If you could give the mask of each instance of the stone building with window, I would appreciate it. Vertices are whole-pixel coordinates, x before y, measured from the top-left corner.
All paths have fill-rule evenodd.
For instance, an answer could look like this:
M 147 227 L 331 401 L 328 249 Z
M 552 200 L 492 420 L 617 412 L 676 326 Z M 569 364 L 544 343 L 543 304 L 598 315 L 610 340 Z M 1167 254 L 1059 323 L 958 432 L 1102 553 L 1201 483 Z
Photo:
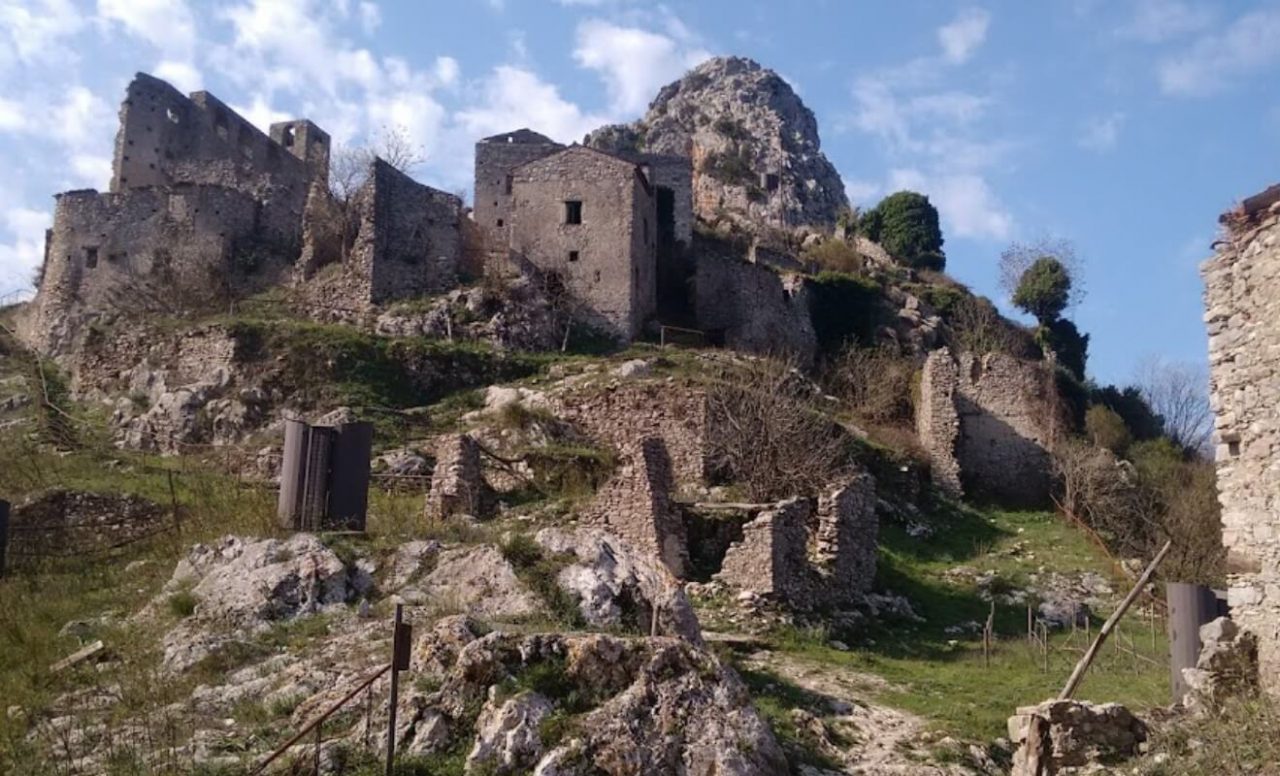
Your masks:
M 578 307 L 572 312 L 628 340 L 637 336 L 656 309 L 657 203 L 654 189 L 639 166 L 621 157 L 582 146 L 571 146 L 513 169 L 508 228 L 511 251 L 562 286 L 567 298 Z

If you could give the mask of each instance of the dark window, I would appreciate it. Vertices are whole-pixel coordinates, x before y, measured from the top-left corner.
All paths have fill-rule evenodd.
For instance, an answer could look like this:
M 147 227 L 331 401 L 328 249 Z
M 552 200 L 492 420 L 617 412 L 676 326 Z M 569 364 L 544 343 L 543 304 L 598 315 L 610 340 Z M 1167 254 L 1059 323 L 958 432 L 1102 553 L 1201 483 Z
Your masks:
M 86 267 L 91 268 L 96 267 L 98 260 L 98 247 L 85 247 L 85 261 Z
M 1240 441 L 1232 441 L 1228 443 L 1228 452 L 1231 457 L 1238 457 L 1241 452 Z
M 577 262 L 580 257 L 579 251 L 570 251 L 568 257 L 568 262 Z
M 574 225 L 582 223 L 582 202 L 575 200 L 565 201 L 565 223 Z
M 508 195 L 512 194 L 513 186 L 513 176 L 507 175 L 504 182 L 504 193 Z
M 497 227 L 503 227 L 504 225 L 504 219 L 497 219 L 496 223 Z
M 282 144 L 286 147 L 293 147 L 295 140 L 295 130 L 293 126 L 289 126 L 284 128 L 282 135 Z

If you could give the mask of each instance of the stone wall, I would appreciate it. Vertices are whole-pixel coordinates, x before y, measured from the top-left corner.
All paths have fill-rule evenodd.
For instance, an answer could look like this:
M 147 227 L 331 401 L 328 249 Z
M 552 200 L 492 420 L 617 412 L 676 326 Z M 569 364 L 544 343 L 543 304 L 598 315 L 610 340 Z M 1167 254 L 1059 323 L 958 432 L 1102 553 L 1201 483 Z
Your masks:
M 1056 398 L 1047 366 L 1041 362 L 1024 361 L 998 352 L 984 355 L 962 354 L 955 360 L 946 348 L 930 353 L 922 375 L 920 404 L 917 408 L 917 428 L 923 445 L 930 455 L 935 483 L 955 496 L 957 480 L 965 494 L 1018 505 L 1036 505 L 1044 502 L 1049 494 L 1051 465 L 1049 452 L 1057 427 Z
M 809 538 L 808 525 L 813 515 L 813 505 L 808 499 L 792 498 L 763 511 L 754 519 L 743 525 L 743 540 L 730 546 L 716 579 L 736 588 L 772 597 L 788 604 L 810 609 L 812 590 L 807 552 Z
M 684 523 L 671 498 L 673 483 L 671 461 L 662 440 L 657 437 L 645 437 L 623 449 L 618 470 L 599 492 L 582 517 L 585 522 L 603 526 L 638 549 L 655 555 L 677 577 L 684 577 L 688 568 L 688 547 Z
M 633 339 L 656 308 L 656 203 L 653 190 L 634 164 L 600 151 L 576 146 L 519 167 L 514 173 L 511 248 L 542 271 L 559 275 L 576 306 L 575 313 L 606 327 L 621 338 Z M 580 203 L 580 223 L 568 223 L 570 203 Z
M 299 207 L 313 178 L 327 178 L 330 137 L 308 121 L 283 122 L 273 126 L 271 138 L 208 92 L 196 92 L 187 98 L 165 81 L 139 72 L 130 84 L 120 111 L 120 125 L 115 144 L 111 191 L 122 191 L 132 188 L 181 184 L 213 184 L 244 190 L 261 199 L 286 199 Z
M 803 363 L 811 362 L 816 352 L 816 337 L 811 320 L 809 293 L 801 276 L 779 274 L 770 268 L 710 251 L 695 254 L 694 270 L 696 326 L 712 339 L 734 349 L 763 354 L 792 354 Z
M 480 449 L 476 441 L 467 434 L 447 436 L 440 440 L 436 449 L 436 462 L 425 506 L 426 520 L 443 520 L 459 515 L 482 517 L 488 490 L 482 475 Z
M 590 436 L 616 449 L 622 449 L 635 440 L 654 436 L 662 440 L 670 458 L 673 475 L 677 483 L 691 486 L 702 485 L 707 478 L 710 453 L 709 437 L 710 430 L 708 401 L 704 389 L 683 385 L 675 386 L 662 382 L 629 382 L 603 389 L 596 388 L 572 390 L 554 397 L 554 411 L 557 416 L 581 428 Z
M 1239 209 L 1223 216 L 1226 232 L 1216 244 L 1216 254 L 1201 266 L 1204 282 L 1211 379 L 1211 401 L 1215 416 L 1216 466 L 1224 545 L 1228 551 L 1229 601 L 1233 620 L 1258 638 L 1259 675 L 1265 688 L 1280 696 L 1280 467 L 1275 445 L 1280 431 L 1280 288 L 1280 186 L 1272 189 L 1245 200 Z
M 99 193 L 91 190 L 66 192 L 56 198 L 53 227 L 48 234 L 43 277 L 33 307 L 29 341 L 43 352 L 59 355 L 70 350 L 86 325 L 93 320 L 143 313 L 174 313 L 225 305 L 229 299 L 280 282 L 288 265 L 277 256 L 287 250 L 289 225 L 267 220 L 254 198 L 238 190 L 217 186 L 179 186 Z
M 959 499 L 963 493 L 960 476 L 960 464 L 956 457 L 960 432 L 960 422 L 954 399 L 959 383 L 958 367 L 947 347 L 929 353 L 922 370 L 920 385 L 920 405 L 916 411 L 917 436 L 930 461 L 930 472 L 934 486 L 950 497 Z
M 878 547 L 878 520 L 874 477 L 867 473 L 860 472 L 841 482 L 832 485 L 819 495 L 813 528 L 811 532 L 809 553 L 816 578 L 816 590 L 821 592 L 819 596 L 828 605 L 846 605 L 852 603 L 859 594 L 867 592 L 874 582 Z
M 517 167 L 561 150 L 565 147 L 545 136 L 527 129 L 521 129 L 483 139 L 475 145 L 474 203 L 473 218 L 487 234 L 493 246 L 505 246 L 509 243 L 512 215 L 514 172 Z

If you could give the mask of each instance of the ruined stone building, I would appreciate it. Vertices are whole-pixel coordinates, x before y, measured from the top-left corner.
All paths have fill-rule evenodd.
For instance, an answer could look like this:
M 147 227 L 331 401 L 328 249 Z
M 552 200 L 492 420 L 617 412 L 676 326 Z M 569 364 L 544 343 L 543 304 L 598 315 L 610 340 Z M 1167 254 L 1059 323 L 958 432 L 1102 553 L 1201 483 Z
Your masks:
M 328 192 L 330 138 L 307 119 L 277 123 L 265 134 L 207 91 L 185 96 L 163 80 L 139 73 L 130 84 L 121 107 L 109 192 L 71 191 L 58 195 L 37 296 L 23 328 L 28 340 L 46 352 L 58 354 L 69 350 L 88 324 L 100 318 L 148 312 L 179 312 L 214 307 L 271 286 L 319 278 L 324 286 L 313 296 L 335 306 L 359 307 L 454 286 L 462 210 L 459 198 L 420 185 L 383 163 L 375 164 L 351 205 L 352 217 L 347 220 Z M 323 271 L 328 263 L 340 263 L 340 271 Z
M 920 399 L 916 410 L 917 434 L 929 456 L 934 483 L 953 497 L 964 495 L 992 498 L 1008 504 L 1041 505 L 1049 496 L 1051 467 L 1049 450 L 1057 430 L 1056 393 L 1044 362 L 1024 361 L 1001 353 L 952 355 L 947 347 L 929 353 L 922 373 Z
M 1232 620 L 1258 638 L 1259 675 L 1264 686 L 1274 695 L 1280 692 L 1280 441 L 1280 186 L 1274 186 L 1221 217 L 1225 229 L 1214 256 L 1202 265 L 1209 346 L 1211 404 L 1215 413 L 1216 469 L 1224 543 L 1228 553 L 1229 597 Z

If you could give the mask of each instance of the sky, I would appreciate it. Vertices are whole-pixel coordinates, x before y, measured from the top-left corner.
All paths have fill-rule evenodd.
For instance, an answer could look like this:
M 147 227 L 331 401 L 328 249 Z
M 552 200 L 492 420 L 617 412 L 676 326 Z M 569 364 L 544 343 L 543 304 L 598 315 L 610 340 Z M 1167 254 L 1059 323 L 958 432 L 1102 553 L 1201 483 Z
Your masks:
M 1083 265 L 1083 299 L 1070 314 L 1091 335 L 1089 372 L 1101 382 L 1127 383 L 1140 362 L 1154 357 L 1203 364 L 1206 348 L 1197 265 L 1210 255 L 1219 213 L 1280 179 L 1280 0 L 1216 2 L 1188 0 L 1061 0 L 960 3 L 937 0 L 714 0 L 660 3 L 619 0 L 80 0 L 0 0 L 0 299 L 26 292 L 41 257 L 55 192 L 107 186 L 118 105 L 134 72 L 151 72 L 187 91 L 208 89 L 260 127 L 285 118 L 311 117 L 341 144 L 360 145 L 387 127 L 399 128 L 426 154 L 416 178 L 449 191 L 469 190 L 475 139 L 527 125 L 566 143 L 605 123 L 635 120 L 661 86 L 711 55 L 748 55 L 786 78 L 817 116 L 823 148 L 842 175 L 851 201 L 863 207 L 902 187 L 926 193 L 941 211 L 950 274 L 1013 313 L 997 284 L 999 255 L 1010 243 L 1049 238 L 1071 240 Z

